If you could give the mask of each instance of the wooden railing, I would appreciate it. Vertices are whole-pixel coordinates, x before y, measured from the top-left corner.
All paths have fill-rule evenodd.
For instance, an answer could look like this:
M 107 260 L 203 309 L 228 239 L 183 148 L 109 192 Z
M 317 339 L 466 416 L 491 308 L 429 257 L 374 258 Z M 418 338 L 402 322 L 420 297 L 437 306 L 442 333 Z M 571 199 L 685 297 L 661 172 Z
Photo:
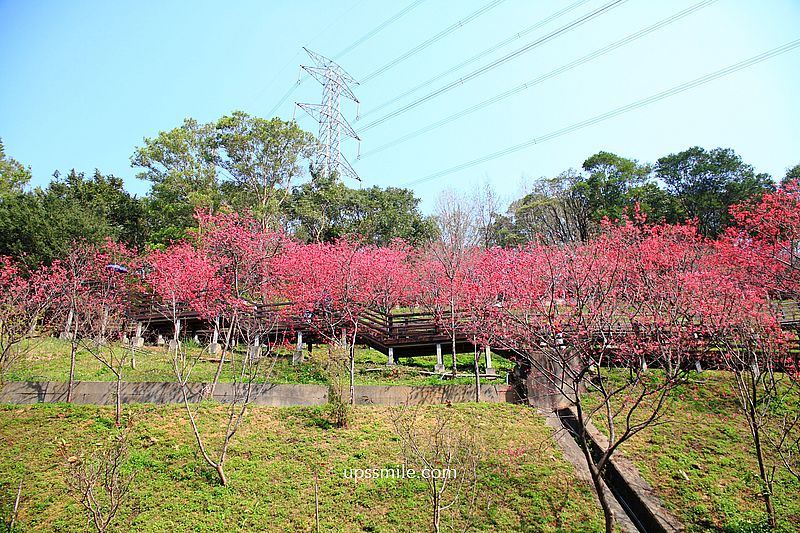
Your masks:
M 450 326 L 450 314 L 446 312 L 437 314 L 427 311 L 396 313 L 387 313 L 372 309 L 361 312 L 359 319 L 359 336 L 363 339 L 387 346 L 416 343 L 421 344 L 446 343 L 451 339 Z M 269 321 L 278 329 L 307 332 L 311 333 L 315 332 L 314 321 L 319 321 L 322 311 L 318 310 L 310 310 L 298 312 L 291 309 L 291 302 L 253 304 L 252 317 L 257 320 Z M 172 312 L 150 300 L 142 298 L 132 303 L 128 315 L 129 322 L 142 322 L 159 328 L 167 325 Z M 776 305 L 782 316 L 781 323 L 785 329 L 797 330 L 800 325 L 800 306 L 797 301 L 783 301 Z M 177 311 L 177 318 L 188 321 L 208 322 L 201 318 L 200 314 L 185 305 L 180 305 Z M 619 324 L 613 328 L 597 335 L 606 335 L 612 338 L 630 335 L 635 329 Z M 456 341 L 460 343 L 469 342 L 470 338 L 459 325 L 461 321 L 457 314 L 456 327 Z M 204 330 L 209 325 L 204 324 Z

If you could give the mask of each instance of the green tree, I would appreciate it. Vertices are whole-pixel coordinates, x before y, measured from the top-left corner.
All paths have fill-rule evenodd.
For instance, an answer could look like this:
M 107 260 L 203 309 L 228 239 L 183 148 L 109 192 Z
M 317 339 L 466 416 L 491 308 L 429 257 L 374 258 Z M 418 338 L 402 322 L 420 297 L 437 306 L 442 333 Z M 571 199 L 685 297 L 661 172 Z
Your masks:
M 436 234 L 435 222 L 429 217 L 423 217 L 418 210 L 419 199 L 415 198 L 412 190 L 394 187 L 382 188 L 374 186 L 366 189 L 350 189 L 349 200 L 345 206 L 347 217 L 347 233 L 362 235 L 367 241 L 380 246 L 389 244 L 394 239 L 402 239 L 413 245 L 417 245 L 429 242 Z
M 752 166 L 744 163 L 741 158 L 731 149 L 716 148 L 709 151 L 696 146 L 676 154 L 671 154 L 658 160 L 656 167 L 656 176 L 666 184 L 668 192 L 676 198 L 686 216 L 690 218 L 697 218 L 701 233 L 713 237 L 718 235 L 729 222 L 728 207 L 762 194 L 766 191 L 774 189 L 774 184 L 768 174 L 756 174 Z
M 154 138 L 145 138 L 143 146 L 136 148 L 130 165 L 144 169 L 136 177 L 151 182 L 152 187 L 146 203 L 151 243 L 162 244 L 185 237 L 187 228 L 194 226 L 193 213 L 196 208 L 215 209 L 221 202 L 218 167 L 218 154 L 214 126 L 210 124 L 199 124 L 195 119 L 187 118 L 181 126 L 166 132 L 161 132 Z
M 28 184 L 31 178 L 31 171 L 20 163 L 14 159 L 6 156 L 2 140 L 0 137 L 0 200 L 1 200 L 11 195 L 21 193 L 26 185 Z
M 265 228 L 278 226 L 281 209 L 291 195 L 292 182 L 303 174 L 304 165 L 315 153 L 318 146 L 313 136 L 299 128 L 295 122 L 287 122 L 277 118 L 269 120 L 251 116 L 241 111 L 235 111 L 231 115 L 220 118 L 216 124 L 216 142 L 221 149 L 218 160 L 221 167 L 227 171 L 232 179 L 233 187 L 228 189 L 236 206 L 249 208 Z
M 326 176 L 319 173 L 313 172 L 311 181 L 293 187 L 291 200 L 286 207 L 287 216 L 290 228 L 296 239 L 306 242 L 330 242 L 343 235 L 347 232 L 343 227 L 343 211 L 349 192 L 346 186 L 337 179 L 335 175 Z
M 391 187 L 383 189 L 376 186 L 365 189 L 353 189 L 346 186 L 334 175 L 327 176 L 314 172 L 310 181 L 293 188 L 291 199 L 287 206 L 287 215 L 293 232 L 298 239 L 310 242 L 329 242 L 346 235 L 359 235 L 372 244 L 385 245 L 398 238 L 415 245 L 428 242 L 435 234 L 435 225 L 431 218 L 422 216 L 418 209 L 419 201 L 410 190 Z
M 643 165 L 634 160 L 625 158 L 612 153 L 601 151 L 585 160 L 583 164 L 583 170 L 589 174 L 573 186 L 582 191 L 587 200 L 594 221 L 598 221 L 606 217 L 610 219 L 617 219 L 621 216 L 624 209 L 631 204 L 630 193 L 632 189 L 642 186 L 646 183 L 652 170 L 649 165 Z
M 781 181 L 782 185 L 787 183 L 793 180 L 800 182 L 800 162 L 792 167 L 787 169 L 784 177 Z
M 141 201 L 130 195 L 124 190 L 122 180 L 110 175 L 106 176 L 96 170 L 92 178 L 86 178 L 85 174 L 73 170 L 63 178 L 56 172 L 53 181 L 44 189 L 38 187 L 32 191 L 12 195 L 0 201 L 0 255 L 11 255 L 22 258 L 30 264 L 49 262 L 63 255 L 73 242 L 79 240 L 97 243 L 108 236 L 134 246 L 141 246 L 146 239 L 143 207 Z
M 512 202 L 505 217 L 498 217 L 497 222 L 500 226 L 494 230 L 501 245 L 511 246 L 533 241 L 551 243 L 585 242 L 592 235 L 594 224 L 591 204 L 583 176 L 574 169 L 570 169 L 553 178 L 542 178 L 535 183 L 532 191 L 522 198 Z
M 686 219 L 680 204 L 677 199 L 671 195 L 654 181 L 649 182 L 630 188 L 626 195 L 626 201 L 629 207 L 637 204 L 640 206 L 641 212 L 647 214 L 647 220 L 654 223 L 666 222 L 667 223 L 677 223 L 682 222 Z

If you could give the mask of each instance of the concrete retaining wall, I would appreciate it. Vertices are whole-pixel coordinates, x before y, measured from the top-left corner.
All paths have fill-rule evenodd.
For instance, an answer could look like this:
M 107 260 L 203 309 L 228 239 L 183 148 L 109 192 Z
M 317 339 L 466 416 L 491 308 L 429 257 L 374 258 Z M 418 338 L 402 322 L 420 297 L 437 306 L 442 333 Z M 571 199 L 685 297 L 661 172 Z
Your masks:
M 356 386 L 356 403 L 361 405 L 434 404 L 451 402 L 456 403 L 474 401 L 475 393 L 474 385 L 444 385 L 440 386 Z M 257 405 L 278 406 L 305 406 L 326 404 L 329 390 L 323 385 L 281 384 L 255 384 L 252 390 L 252 403 Z M 0 391 L 0 403 L 22 404 L 64 402 L 67 394 L 67 384 L 62 382 L 7 382 Z M 175 382 L 124 382 L 121 387 L 121 398 L 123 403 L 154 403 L 158 404 L 181 403 L 183 399 L 180 388 Z M 73 403 L 80 404 L 108 405 L 114 403 L 116 384 L 112 382 L 76 382 L 73 395 Z M 488 385 L 482 387 L 482 401 L 495 403 L 507 401 L 508 387 L 504 385 Z M 235 393 L 234 386 L 229 383 L 219 383 L 215 390 L 214 399 L 223 402 L 229 401 Z M 208 384 L 196 383 L 190 385 L 190 397 L 192 401 L 200 400 L 208 389 Z

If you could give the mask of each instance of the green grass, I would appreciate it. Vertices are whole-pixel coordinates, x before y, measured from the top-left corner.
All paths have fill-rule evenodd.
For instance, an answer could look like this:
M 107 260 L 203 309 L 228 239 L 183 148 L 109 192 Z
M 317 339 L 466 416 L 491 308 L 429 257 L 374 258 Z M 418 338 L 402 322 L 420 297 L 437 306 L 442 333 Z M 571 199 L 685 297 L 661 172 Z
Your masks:
M 660 424 L 649 428 L 621 446 L 619 452 L 631 459 L 673 512 L 685 523 L 688 531 L 709 531 L 748 532 L 767 531 L 767 518 L 762 501 L 756 492 L 759 485 L 757 466 L 747 422 L 737 406 L 735 383 L 732 376 L 726 372 L 706 371 L 701 374 L 693 374 L 691 381 L 674 390 L 665 417 Z M 781 531 L 798 531 L 800 527 L 800 484 L 779 466 L 777 470 L 775 489 L 775 502 Z M 777 459 L 770 456 L 769 461 L 778 464 Z M 794 410 L 800 405 L 794 398 Z M 600 430 L 604 424 L 597 424 Z
M 395 367 L 386 367 L 387 357 L 376 350 L 359 347 L 356 351 L 356 379 L 358 384 L 391 385 L 416 385 L 452 383 L 469 384 L 474 382 L 474 378 L 464 377 L 453 379 L 422 374 L 421 371 L 433 371 L 436 360 L 435 356 L 399 358 Z M 52 338 L 37 339 L 22 361 L 15 365 L 5 379 L 11 381 L 68 381 L 70 346 L 68 342 Z M 279 351 L 271 372 L 262 376 L 260 381 L 278 383 L 327 383 L 320 366 L 315 360 L 325 356 L 327 346 L 315 346 L 311 356 L 306 353 L 306 363 L 292 366 L 290 354 L 284 350 Z M 123 380 L 133 382 L 162 382 L 175 380 L 169 354 L 164 347 L 146 347 L 138 351 L 135 370 L 128 364 L 123 373 Z M 80 350 L 77 355 L 76 379 L 82 381 L 114 381 L 115 376 L 86 350 Z M 217 363 L 209 361 L 207 352 L 192 371 L 191 382 L 208 382 L 212 380 L 217 367 Z M 513 363 L 497 355 L 493 355 L 493 362 L 499 377 L 494 383 L 505 383 L 505 373 L 513 369 Z M 459 372 L 470 373 L 473 367 L 473 354 L 458 354 Z M 203 349 L 190 341 L 184 345 L 190 355 L 203 354 Z M 227 364 L 220 379 L 226 383 L 234 380 Z M 367 369 L 380 369 L 375 372 Z
M 152 531 L 312 531 L 314 526 L 313 473 L 319 473 L 321 526 L 323 531 L 425 531 L 429 525 L 426 486 L 423 480 L 405 479 L 353 480 L 344 478 L 344 468 L 382 468 L 403 463 L 402 447 L 391 425 L 392 409 L 380 407 L 356 407 L 349 429 L 325 429 L 325 408 L 250 408 L 245 423 L 233 441 L 227 466 L 229 487 L 218 486 L 196 450 L 185 412 L 177 406 L 126 406 L 125 414 L 134 420 L 127 469 L 137 471 L 131 496 L 119 513 L 119 530 Z M 430 423 L 435 413 L 444 411 L 456 423 L 469 424 L 479 434 L 482 457 L 479 468 L 481 482 L 475 514 L 470 520 L 465 513 L 455 517 L 462 528 L 469 522 L 474 531 L 601 531 L 603 522 L 586 485 L 576 480 L 572 466 L 565 462 L 551 438 L 551 432 L 531 408 L 504 404 L 464 404 L 456 406 L 430 406 L 422 408 L 420 424 Z M 89 448 L 113 435 L 113 409 L 57 404 L 31 406 L 0 406 L 0 513 L 5 521 L 19 480 L 23 479 L 23 494 L 18 521 L 20 531 L 76 531 L 84 529 L 85 519 L 79 505 L 66 493 L 63 478 L 65 465 L 56 452 L 62 438 L 70 449 Z M 219 428 L 223 408 L 211 403 L 202 405 L 200 419 L 204 429 Z

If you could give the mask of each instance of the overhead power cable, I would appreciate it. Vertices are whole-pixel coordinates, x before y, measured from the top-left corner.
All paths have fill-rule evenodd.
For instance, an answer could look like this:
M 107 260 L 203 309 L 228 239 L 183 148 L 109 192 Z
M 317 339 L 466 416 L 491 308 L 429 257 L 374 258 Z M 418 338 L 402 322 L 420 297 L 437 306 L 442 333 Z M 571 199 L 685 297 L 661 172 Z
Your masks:
M 398 12 L 384 21 L 372 30 L 355 41 L 346 47 L 333 57 L 336 59 L 350 52 L 402 17 L 426 0 L 415 0 Z M 266 115 L 270 117 L 281 107 L 297 88 L 300 85 L 308 79 L 310 75 L 299 76 L 297 81 L 293 83 L 287 91 Z
M 465 117 L 472 113 L 496 103 L 545 81 L 602 56 L 679 20 L 717 1 L 718 0 L 704 0 L 681 11 L 595 51 L 564 65 L 528 81 L 518 86 L 489 98 L 465 109 L 450 115 L 442 119 L 361 154 L 359 159 L 369 157 L 461 118 Z
M 361 79 L 359 83 L 364 84 L 400 63 L 450 34 L 456 31 L 500 4 L 506 0 L 493 0 L 472 13 L 465 18 L 451 25 L 430 38 L 385 64 Z
M 736 72 L 792 50 L 800 47 L 800 38 L 758 55 L 688 82 L 676 86 L 664 91 L 588 119 L 504 149 L 409 182 L 401 186 L 408 187 L 424 183 L 521 150 L 529 147 L 598 123 L 699 86 Z
M 291 95 L 295 90 L 305 79 L 298 77 L 298 79 L 290 88 L 267 114 L 266 116 L 270 119 L 273 115 Z
M 345 48 L 333 57 L 334 60 L 338 59 L 350 52 L 368 40 L 415 8 L 426 0 L 415 0 L 410 4 L 357 40 Z
M 495 44 L 491 47 L 484 50 L 462 62 L 442 72 L 420 84 L 392 98 L 361 114 L 356 120 L 366 117 L 430 85 L 444 77 L 463 68 L 509 44 L 535 30 L 560 17 L 579 6 L 590 0 L 579 0 L 555 13 L 520 31 L 508 38 Z
M 613 0 L 591 12 L 546 35 L 475 70 L 461 78 L 442 87 L 388 114 L 371 122 L 358 130 L 359 134 L 375 126 L 407 111 L 487 72 L 521 55 L 542 44 L 578 27 L 584 23 L 595 18 L 620 5 L 628 0 Z

